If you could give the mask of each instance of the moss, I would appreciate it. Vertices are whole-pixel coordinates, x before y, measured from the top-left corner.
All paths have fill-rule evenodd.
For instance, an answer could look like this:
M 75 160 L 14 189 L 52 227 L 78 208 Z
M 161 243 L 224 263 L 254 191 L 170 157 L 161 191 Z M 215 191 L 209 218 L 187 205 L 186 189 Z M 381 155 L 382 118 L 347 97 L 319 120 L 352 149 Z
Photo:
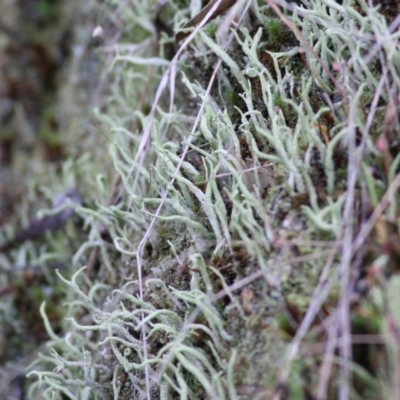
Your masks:
M 270 45 L 273 50 L 278 51 L 280 50 L 282 46 L 286 46 L 288 41 L 291 37 L 291 32 L 288 28 L 284 23 L 284 22 L 277 18 L 269 18 L 265 25 L 265 32 L 266 30 L 268 44 Z

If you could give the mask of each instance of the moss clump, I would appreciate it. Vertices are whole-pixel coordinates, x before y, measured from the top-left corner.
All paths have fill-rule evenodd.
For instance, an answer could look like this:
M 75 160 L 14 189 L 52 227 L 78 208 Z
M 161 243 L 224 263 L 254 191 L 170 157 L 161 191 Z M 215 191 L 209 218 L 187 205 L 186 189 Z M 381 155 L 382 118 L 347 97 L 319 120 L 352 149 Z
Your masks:
M 280 51 L 281 47 L 286 46 L 288 41 L 291 37 L 292 33 L 291 32 L 284 22 L 277 18 L 269 18 L 265 25 L 265 29 L 267 37 L 267 42 L 271 49 L 275 51 Z

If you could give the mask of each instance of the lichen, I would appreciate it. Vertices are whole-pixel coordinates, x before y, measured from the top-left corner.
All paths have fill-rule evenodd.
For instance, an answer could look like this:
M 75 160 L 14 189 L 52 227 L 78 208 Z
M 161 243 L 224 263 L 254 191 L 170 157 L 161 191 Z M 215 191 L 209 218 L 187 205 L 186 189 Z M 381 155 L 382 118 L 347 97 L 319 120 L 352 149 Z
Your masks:
M 102 104 L 94 112 L 108 146 L 93 147 L 94 156 L 64 162 L 65 181 L 74 181 L 82 190 L 83 203 L 73 207 L 83 226 L 71 228 L 74 251 L 54 233 L 48 235 L 49 246 L 71 260 L 69 268 L 56 272 L 58 285 L 64 292 L 66 319 L 56 333 L 49 314 L 55 305 L 43 302 L 40 310 L 49 340 L 29 368 L 29 398 L 112 399 L 253 399 L 358 398 L 385 398 L 396 389 L 395 367 L 383 364 L 385 349 L 399 347 L 385 339 L 384 333 L 395 338 L 399 321 L 388 324 L 394 312 L 385 302 L 385 286 L 393 286 L 399 247 L 397 192 L 399 186 L 398 151 L 399 51 L 393 16 L 396 1 L 377 11 L 365 2 L 316 0 L 305 7 L 297 1 L 278 7 L 273 1 L 238 2 L 235 17 L 223 15 L 174 46 L 166 31 L 178 31 L 190 17 L 188 4 L 171 0 L 162 21 L 155 2 L 134 1 L 129 6 L 116 1 L 104 12 L 117 13 L 123 27 L 119 44 L 97 50 L 113 57 Z M 357 340 L 365 334 L 381 335 L 383 346 L 372 344 L 367 348 L 379 356 L 376 364 L 359 354 Z M 14 252 L 13 256 L 40 251 L 30 242 Z M 42 262 L 53 255 L 48 251 L 37 256 Z M 231 33 L 223 29 L 230 23 Z

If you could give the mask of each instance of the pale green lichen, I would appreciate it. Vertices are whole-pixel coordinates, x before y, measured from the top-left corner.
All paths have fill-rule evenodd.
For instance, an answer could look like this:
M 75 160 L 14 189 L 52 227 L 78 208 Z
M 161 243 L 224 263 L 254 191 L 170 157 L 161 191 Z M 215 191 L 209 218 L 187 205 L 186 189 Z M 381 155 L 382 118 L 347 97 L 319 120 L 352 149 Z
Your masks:
M 134 34 L 124 33 L 132 45 L 116 45 L 108 105 L 96 115 L 108 127 L 109 154 L 115 172 L 121 180 L 111 206 L 107 197 L 111 186 L 110 173 L 97 166 L 98 176 L 92 175 L 93 203 L 76 207 L 76 212 L 84 221 L 85 236 L 71 261 L 75 272 L 57 273 L 67 289 L 68 315 L 63 331 L 56 335 L 42 305 L 41 312 L 50 340 L 46 345 L 50 350 L 36 359 L 28 376 L 39 378 L 30 385 L 29 398 L 112 399 L 144 398 L 219 399 L 273 398 L 280 369 L 284 369 L 286 341 L 275 318 L 286 307 L 294 314 L 292 324 L 300 323 L 307 309 L 324 266 L 330 259 L 334 290 L 339 284 L 339 255 L 329 258 L 334 239 L 341 241 L 344 228 L 343 211 L 349 195 L 346 191 L 347 157 L 347 144 L 355 139 L 355 129 L 371 135 L 370 148 L 364 147 L 362 156 L 372 156 L 372 142 L 381 132 L 367 132 L 367 116 L 363 111 L 371 102 L 383 71 L 365 61 L 373 43 L 379 42 L 376 52 L 393 60 L 386 67 L 397 85 L 400 81 L 394 61 L 399 57 L 395 34 L 388 35 L 387 20 L 361 1 L 362 13 L 349 0 L 340 5 L 329 0 L 315 0 L 309 10 L 293 4 L 287 15 L 304 37 L 295 39 L 283 23 L 261 2 L 254 1 L 242 25 L 234 34 L 233 50 L 224 49 L 212 36 L 201 30 L 179 60 L 178 67 L 185 75 L 176 77 L 170 93 L 175 92 L 171 105 L 169 95 L 155 96 L 161 100 L 154 106 L 153 94 L 167 71 L 174 76 L 173 63 L 154 53 L 151 45 L 155 32 L 153 21 L 155 4 L 136 1 L 121 17 Z M 314 359 L 297 360 L 285 375 L 291 398 L 302 399 L 308 389 L 317 387 Z M 206 88 L 216 59 L 222 60 L 219 84 L 226 81 L 244 103 L 225 104 L 218 82 L 208 95 Z M 152 249 L 142 262 L 143 278 L 139 277 L 137 257 L 141 256 L 138 246 L 153 218 L 158 220 L 148 239 Z M 88 262 L 88 249 L 100 249 L 100 268 L 94 281 L 80 266 Z M 376 179 L 366 171 L 366 183 L 373 205 L 380 201 Z M 194 136 L 189 135 L 199 102 L 205 107 Z M 341 68 L 334 82 L 313 53 L 330 69 L 335 62 Z M 320 255 L 312 240 L 326 240 L 331 247 Z M 394 180 L 399 158 L 391 166 L 389 181 Z M 236 289 L 235 285 L 261 271 L 260 275 Z M 161 213 L 157 210 L 167 189 L 168 195 Z M 175 15 L 174 24 L 181 26 L 182 11 Z M 184 5 L 171 1 L 171 7 L 183 11 Z M 335 299 L 325 302 L 327 308 L 336 308 Z M 189 149 L 186 159 L 180 162 L 184 146 Z M 140 141 L 150 131 L 151 139 L 147 144 Z M 392 203 L 391 218 L 397 218 L 396 208 Z M 303 38 L 313 47 L 313 52 L 302 43 Z M 105 229 L 111 240 L 101 237 Z M 276 51 L 264 48 L 268 42 Z M 228 300 L 217 292 L 224 290 Z M 330 383 L 336 391 L 338 382 Z

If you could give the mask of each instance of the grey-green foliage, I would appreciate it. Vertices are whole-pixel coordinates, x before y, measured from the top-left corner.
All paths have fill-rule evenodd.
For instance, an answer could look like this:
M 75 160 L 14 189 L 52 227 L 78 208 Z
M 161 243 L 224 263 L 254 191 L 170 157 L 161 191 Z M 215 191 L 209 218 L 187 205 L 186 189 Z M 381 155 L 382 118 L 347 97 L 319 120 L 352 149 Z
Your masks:
M 179 308 L 199 309 L 207 322 L 203 325 L 185 320 L 176 312 L 166 309 L 157 309 L 149 303 L 141 301 L 129 291 L 134 282 L 126 283 L 122 290 L 115 290 L 106 303 L 102 303 L 103 308 L 112 308 L 112 311 L 104 311 L 96 306 L 96 291 L 108 289 L 104 285 L 94 284 L 87 296 L 80 288 L 76 280 L 85 268 L 81 268 L 69 281 L 59 274 L 60 279 L 66 284 L 78 298 L 70 306 L 70 313 L 74 314 L 76 308 L 85 307 L 92 314 L 92 321 L 86 325 L 81 325 L 72 317 L 67 318 L 71 324 L 71 332 L 64 337 L 58 337 L 53 331 L 45 313 L 45 304 L 40 307 L 47 331 L 52 340 L 47 344 L 52 349 L 49 356 L 40 355 L 36 363 L 51 363 L 54 367 L 54 372 L 35 370 L 28 375 L 35 375 L 40 379 L 31 386 L 31 397 L 44 384 L 48 388 L 40 393 L 45 398 L 52 398 L 55 390 L 59 390 L 70 399 L 83 399 L 91 393 L 97 398 L 111 398 L 111 393 L 118 398 L 118 378 L 114 375 L 112 386 L 98 383 L 99 377 L 104 370 L 110 369 L 108 357 L 93 362 L 92 355 L 103 355 L 111 352 L 132 383 L 132 393 L 137 393 L 138 398 L 143 397 L 144 390 L 143 373 L 145 366 L 149 366 L 153 378 L 157 376 L 160 382 L 167 382 L 180 393 L 182 398 L 186 398 L 191 392 L 183 372 L 191 372 L 201 384 L 208 395 L 213 398 L 225 398 L 225 394 L 233 384 L 231 374 L 224 378 L 219 375 L 228 370 L 228 365 L 220 358 L 220 354 L 228 354 L 227 344 L 233 339 L 225 330 L 219 313 L 211 303 L 212 289 L 204 261 L 200 254 L 192 257 L 193 263 L 200 271 L 193 274 L 190 291 L 181 291 L 166 287 L 162 281 L 154 279 L 147 281 L 147 287 L 157 286 L 162 288 Z M 164 336 L 164 345 L 158 354 L 153 354 L 148 360 L 144 359 L 142 341 L 136 338 L 133 332 L 140 332 L 142 324 L 146 324 L 147 343 L 151 342 L 154 336 Z M 209 352 L 214 360 L 210 361 L 204 351 L 193 346 L 192 339 L 200 333 L 206 334 Z M 200 276 L 208 283 L 206 293 L 199 288 Z M 170 390 L 167 385 L 163 384 L 163 395 L 166 399 Z M 217 369 L 212 365 L 217 361 Z M 96 334 L 97 341 L 92 340 Z
M 100 203 L 96 211 L 82 207 L 78 211 L 84 218 L 91 232 L 74 257 L 74 265 L 82 264 L 87 246 L 101 245 L 104 266 L 116 291 L 85 279 L 88 295 L 81 287 L 82 268 L 69 280 L 60 276 L 69 290 L 69 326 L 64 334 L 55 335 L 42 307 L 42 312 L 50 338 L 48 354 L 39 356 L 30 375 L 40 379 L 31 385 L 30 398 L 60 398 L 61 394 L 72 399 L 145 398 L 148 389 L 156 399 L 188 398 L 234 399 L 240 397 L 235 386 L 235 360 L 238 343 L 229 329 L 229 316 L 214 303 L 215 275 L 227 291 L 224 274 L 209 267 L 205 251 L 213 256 L 232 253 L 237 242 L 243 244 L 250 260 L 260 267 L 278 292 L 282 281 L 287 283 L 293 254 L 283 253 L 276 259 L 275 241 L 286 234 L 307 239 L 322 233 L 331 239 L 340 233 L 343 225 L 342 212 L 346 193 L 334 197 L 335 188 L 344 180 L 335 169 L 334 154 L 339 146 L 344 146 L 353 128 L 366 129 L 365 115 L 359 111 L 378 86 L 379 74 L 365 62 L 365 55 L 376 40 L 387 32 L 386 20 L 364 4 L 367 15 L 361 16 L 347 0 L 341 5 L 329 0 L 315 0 L 309 9 L 293 5 L 292 21 L 328 68 L 335 62 L 342 68 L 335 85 L 312 52 L 301 41 L 270 54 L 272 64 L 267 67 L 263 61 L 263 26 L 268 23 L 267 8 L 254 0 L 252 7 L 259 29 L 250 31 L 249 16 L 234 36 L 237 55 L 226 51 L 203 31 L 199 33 L 194 45 L 222 58 L 226 80 L 239 89 L 246 108 L 237 108 L 235 122 L 219 102 L 217 90 L 207 97 L 201 75 L 197 81 L 190 73 L 198 49 L 187 49 L 178 66 L 186 71 L 181 82 L 178 74 L 175 89 L 175 102 L 170 106 L 166 95 L 152 114 L 138 108 L 141 90 L 149 79 L 147 106 L 151 106 L 152 94 L 170 62 L 151 53 L 150 45 L 154 31 L 151 8 L 144 2 L 134 1 L 134 10 L 141 10 L 139 16 L 129 10 L 124 18 L 142 41 L 116 47 L 109 107 L 99 118 L 109 125 L 109 154 L 122 181 L 120 203 L 110 206 Z M 171 229 L 169 239 L 177 258 L 184 256 L 174 267 L 187 263 L 190 283 L 186 288 L 164 283 L 157 274 L 146 281 L 144 299 L 140 300 L 134 268 L 137 245 L 152 218 L 157 218 L 160 225 Z M 187 90 L 193 95 L 193 102 L 204 102 L 205 106 L 194 139 L 187 136 L 198 107 L 187 108 Z M 307 200 L 285 220 L 277 218 L 275 208 L 286 211 L 291 207 L 290 196 L 303 195 Z M 141 129 L 151 126 L 151 141 L 143 149 L 144 161 L 137 157 Z M 320 201 L 315 184 L 316 159 L 326 190 L 326 200 Z M 323 114 L 331 114 L 335 124 L 329 128 L 329 138 L 324 138 L 320 121 Z M 99 237 L 100 223 L 107 228 L 116 248 L 111 250 Z M 182 148 L 185 144 L 198 156 L 185 159 L 177 172 Z M 310 261 L 310 274 L 318 274 L 324 259 Z M 159 253 L 154 267 L 161 269 L 170 256 Z M 168 195 L 161 214 L 154 216 L 166 188 Z M 276 208 L 273 204 L 280 190 L 287 194 Z M 323 102 L 326 87 L 337 101 Z M 174 234 L 194 244 L 189 253 L 185 253 L 189 245 L 182 244 Z M 274 47 L 278 38 L 281 26 L 267 29 L 274 34 Z M 236 298 L 231 294 L 232 304 L 244 315 Z M 298 69 L 300 53 L 305 60 L 299 77 Z M 169 299 L 168 307 L 159 307 L 160 298 Z M 134 121 L 139 121 L 135 132 L 129 131 Z M 87 313 L 84 324 L 76 317 Z M 398 71 L 390 67 L 397 82 Z M 96 190 L 103 191 L 100 178 Z M 312 289 L 305 288 L 306 299 Z

